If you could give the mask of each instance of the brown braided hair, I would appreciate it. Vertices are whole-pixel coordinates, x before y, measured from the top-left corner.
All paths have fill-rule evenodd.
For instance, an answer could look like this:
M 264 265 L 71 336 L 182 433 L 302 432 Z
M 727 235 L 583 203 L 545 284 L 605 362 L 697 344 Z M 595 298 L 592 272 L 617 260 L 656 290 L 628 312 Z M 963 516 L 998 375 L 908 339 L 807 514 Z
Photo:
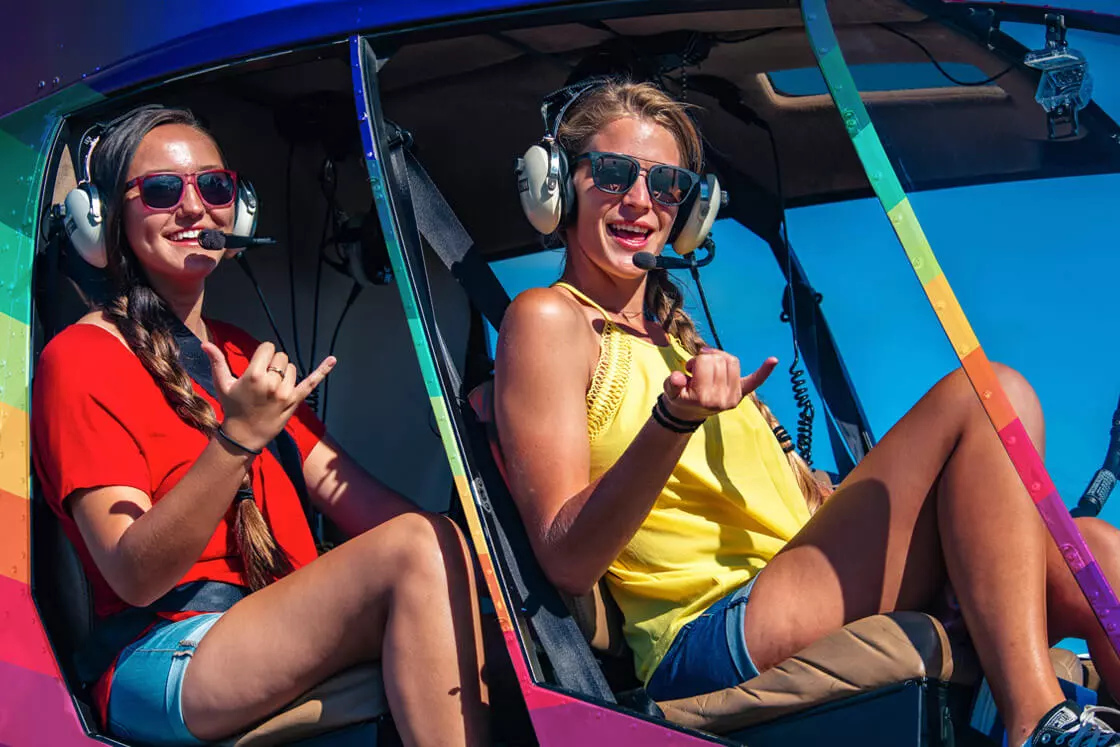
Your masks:
M 635 117 L 653 122 L 663 127 L 674 137 L 686 168 L 699 172 L 702 166 L 702 142 L 684 104 L 676 101 L 652 84 L 627 81 L 612 81 L 582 96 L 572 107 L 558 129 L 557 140 L 570 156 L 584 152 L 589 141 L 607 124 L 622 117 Z M 664 269 L 656 269 L 647 274 L 644 308 L 658 320 L 666 333 L 677 338 L 685 349 L 695 356 L 705 345 L 694 324 L 683 308 L 683 294 Z M 748 396 L 758 408 L 778 438 L 783 434 L 782 446 L 811 513 L 823 503 L 825 492 L 814 478 L 808 465 L 794 449 L 788 435 L 770 409 L 752 392 Z
M 94 150 L 90 164 L 90 177 L 103 199 L 105 239 L 109 273 L 114 291 L 101 310 L 117 328 L 159 387 L 168 403 L 185 423 L 211 436 L 219 426 L 214 411 L 206 400 L 195 393 L 189 376 L 179 361 L 179 348 L 172 331 L 175 319 L 163 300 L 152 287 L 129 242 L 123 226 L 124 187 L 132 160 L 144 137 L 156 127 L 173 124 L 190 126 L 210 137 L 190 111 L 157 107 L 142 107 L 111 123 Z M 293 567 L 290 557 L 277 543 L 254 500 L 246 498 L 237 501 L 234 533 L 247 584 L 254 591 L 291 572 Z M 244 487 L 250 485 L 248 475 Z

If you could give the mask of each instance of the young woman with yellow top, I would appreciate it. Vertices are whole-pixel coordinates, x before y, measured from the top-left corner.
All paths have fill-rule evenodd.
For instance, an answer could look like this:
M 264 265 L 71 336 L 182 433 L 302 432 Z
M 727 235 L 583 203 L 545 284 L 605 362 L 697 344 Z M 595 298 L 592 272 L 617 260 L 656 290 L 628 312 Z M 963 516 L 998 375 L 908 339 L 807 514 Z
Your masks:
M 637 673 L 656 700 L 733 687 L 851 621 L 881 612 L 930 609 L 951 582 L 1013 744 L 1034 744 L 1058 737 L 1120 746 L 1120 736 L 1063 697 L 1048 656 L 1049 643 L 1068 636 L 1085 637 L 1107 684 L 1120 693 L 1120 664 L 1045 529 L 963 375 L 955 371 L 933 387 L 825 501 L 802 460 L 778 443 L 774 419 L 753 394 L 778 362 L 773 357 L 745 377 L 735 356 L 706 347 L 680 306 L 681 295 L 664 270 L 644 271 L 633 264 L 636 252 L 662 252 L 683 197 L 672 186 L 693 183 L 702 161 L 702 144 L 683 107 L 650 85 L 613 81 L 581 95 L 562 113 L 556 136 L 571 166 L 571 214 L 561 234 L 568 252 L 561 283 L 524 292 L 512 303 L 502 326 L 496 357 L 496 415 L 510 486 L 537 556 L 550 580 L 570 594 L 586 593 L 604 574 L 625 618 L 625 634 L 635 656 Z M 1000 367 L 1000 379 L 1039 449 L 1044 445 L 1043 417 L 1032 389 L 1018 373 Z M 1079 526 L 1112 582 L 1120 582 L 1120 533 L 1099 520 L 1080 520 Z

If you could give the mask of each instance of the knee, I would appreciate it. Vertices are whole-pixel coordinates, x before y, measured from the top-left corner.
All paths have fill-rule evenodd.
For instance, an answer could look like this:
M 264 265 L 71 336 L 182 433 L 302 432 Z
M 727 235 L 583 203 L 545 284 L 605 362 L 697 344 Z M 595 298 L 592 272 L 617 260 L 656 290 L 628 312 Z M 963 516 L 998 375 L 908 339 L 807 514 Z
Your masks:
M 1000 385 L 1031 438 L 1040 455 L 1044 454 L 1045 440 L 1044 420 L 1040 403 L 1034 389 L 1023 375 L 1013 368 L 997 362 L 990 362 Z M 967 411 L 970 417 L 974 416 L 987 422 L 987 417 L 979 405 L 976 394 L 963 369 L 958 368 L 943 379 L 941 385 L 953 389 L 953 400 L 968 403 Z
M 1044 419 L 1040 402 L 1034 389 L 1023 375 L 1011 367 L 993 362 L 992 364 L 1000 384 L 1010 401 L 1040 455 L 1045 454 L 1045 432 Z
M 397 584 L 416 588 L 439 589 L 444 588 L 449 584 L 454 585 L 462 580 L 467 569 L 465 543 L 456 525 L 443 515 L 411 512 L 393 518 L 388 527 L 391 531 L 390 540 L 393 546 L 391 573 L 397 578 Z

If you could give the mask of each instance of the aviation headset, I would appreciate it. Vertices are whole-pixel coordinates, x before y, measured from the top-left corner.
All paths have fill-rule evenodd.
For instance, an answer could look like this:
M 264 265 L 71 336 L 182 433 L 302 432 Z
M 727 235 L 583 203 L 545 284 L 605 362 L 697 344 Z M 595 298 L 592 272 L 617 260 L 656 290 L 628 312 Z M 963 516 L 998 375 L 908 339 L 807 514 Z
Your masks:
M 522 208 L 528 220 L 539 233 L 549 235 L 568 224 L 574 212 L 575 194 L 570 176 L 569 155 L 558 142 L 558 130 L 569 108 L 583 96 L 610 83 L 614 79 L 599 77 L 563 87 L 545 97 L 540 108 L 546 133 L 538 143 L 530 147 L 515 165 Z M 667 241 L 678 255 L 687 255 L 701 245 L 708 236 L 725 196 L 721 191 L 718 178 L 712 174 L 702 175 L 698 184 L 678 209 L 678 213 Z M 549 117 L 556 105 L 560 107 L 554 119 Z
M 83 260 L 94 267 L 104 269 L 107 265 L 107 256 L 104 237 L 104 207 L 102 197 L 91 178 L 90 165 L 93 151 L 100 139 L 117 126 L 140 111 L 165 108 L 157 105 L 147 105 L 132 110 L 106 123 L 96 123 L 85 132 L 79 144 L 79 160 L 81 168 L 81 177 L 76 187 L 69 192 L 64 200 L 64 212 L 63 225 L 73 247 Z M 248 180 L 238 175 L 234 225 L 229 233 L 233 235 L 249 237 L 255 235 L 259 204 L 255 189 Z M 237 253 L 229 250 L 227 256 Z

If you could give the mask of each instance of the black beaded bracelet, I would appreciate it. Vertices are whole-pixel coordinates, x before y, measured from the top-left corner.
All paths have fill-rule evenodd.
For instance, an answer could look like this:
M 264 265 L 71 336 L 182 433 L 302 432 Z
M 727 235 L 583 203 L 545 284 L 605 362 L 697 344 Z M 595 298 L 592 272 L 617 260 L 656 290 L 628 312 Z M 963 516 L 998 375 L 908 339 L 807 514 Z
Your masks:
M 254 456 L 260 455 L 263 451 L 260 449 L 253 449 L 244 445 L 228 435 L 220 425 L 216 430 L 216 434 L 224 440 L 238 449 Z
M 652 414 L 656 422 L 663 427 L 671 431 L 683 434 L 695 432 L 706 420 L 686 420 L 673 415 L 668 409 L 664 402 L 664 396 L 662 393 L 658 398 L 652 410 Z

